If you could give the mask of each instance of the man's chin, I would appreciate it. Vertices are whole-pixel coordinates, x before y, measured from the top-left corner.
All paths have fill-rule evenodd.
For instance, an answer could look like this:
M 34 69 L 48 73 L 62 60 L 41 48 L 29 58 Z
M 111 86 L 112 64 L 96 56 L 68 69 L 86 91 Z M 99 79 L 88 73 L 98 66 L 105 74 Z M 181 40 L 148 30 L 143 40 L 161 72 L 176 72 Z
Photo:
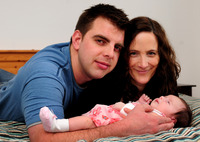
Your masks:
M 101 78 L 105 77 L 106 74 L 101 74 L 97 75 L 93 78 L 96 79 L 103 79 Z

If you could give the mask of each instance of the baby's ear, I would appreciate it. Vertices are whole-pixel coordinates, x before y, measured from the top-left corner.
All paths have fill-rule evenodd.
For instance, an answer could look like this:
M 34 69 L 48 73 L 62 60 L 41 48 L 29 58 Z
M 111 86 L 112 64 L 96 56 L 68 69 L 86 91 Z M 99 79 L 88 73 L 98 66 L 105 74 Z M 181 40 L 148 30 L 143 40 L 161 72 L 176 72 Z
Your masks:
M 176 124 L 177 120 L 175 117 L 170 117 L 174 124 Z

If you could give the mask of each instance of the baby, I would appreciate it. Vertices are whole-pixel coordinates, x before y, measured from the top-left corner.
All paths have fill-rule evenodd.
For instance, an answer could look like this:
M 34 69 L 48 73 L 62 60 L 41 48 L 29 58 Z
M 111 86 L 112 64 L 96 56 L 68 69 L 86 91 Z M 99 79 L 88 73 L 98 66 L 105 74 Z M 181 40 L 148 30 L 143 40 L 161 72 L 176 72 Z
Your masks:
M 93 128 L 101 126 L 110 124 L 120 120 L 124 118 L 122 117 L 127 115 L 124 110 L 124 108 L 127 108 L 132 109 L 138 104 L 149 104 L 155 109 L 151 112 L 154 113 L 160 116 L 167 117 L 171 118 L 175 124 L 175 127 L 186 127 L 190 125 L 192 114 L 190 108 L 184 100 L 178 97 L 173 95 L 163 96 L 157 98 L 152 101 L 147 95 L 143 94 L 139 99 L 137 102 L 132 102 L 125 104 L 121 102 L 118 102 L 113 105 L 108 106 L 106 105 L 102 105 L 98 104 L 88 112 L 84 114 L 81 116 L 74 117 L 67 119 L 57 119 L 56 115 L 46 107 L 41 108 L 40 113 L 40 118 L 44 127 L 45 131 L 52 132 L 58 132 L 73 131 L 77 130 Z

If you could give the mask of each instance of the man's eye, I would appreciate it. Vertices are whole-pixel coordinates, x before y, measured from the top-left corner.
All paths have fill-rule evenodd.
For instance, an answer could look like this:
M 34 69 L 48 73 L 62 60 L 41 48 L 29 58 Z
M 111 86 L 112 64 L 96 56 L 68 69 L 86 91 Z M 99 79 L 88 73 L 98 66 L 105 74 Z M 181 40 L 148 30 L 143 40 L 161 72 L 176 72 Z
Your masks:
M 95 41 L 99 44 L 102 45 L 105 43 L 103 40 L 102 40 L 99 39 Z
M 115 51 L 120 52 L 121 51 L 123 47 L 119 45 L 116 45 L 115 47 Z

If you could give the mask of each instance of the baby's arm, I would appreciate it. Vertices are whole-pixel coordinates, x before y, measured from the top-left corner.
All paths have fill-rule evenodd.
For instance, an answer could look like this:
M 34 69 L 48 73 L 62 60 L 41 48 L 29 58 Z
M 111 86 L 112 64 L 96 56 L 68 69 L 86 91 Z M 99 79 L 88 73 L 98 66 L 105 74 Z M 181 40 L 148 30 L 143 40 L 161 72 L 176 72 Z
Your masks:
M 115 103 L 112 107 L 112 108 L 118 110 L 119 111 L 126 105 L 122 102 L 119 102 Z
M 139 99 L 137 102 L 143 104 L 148 104 L 152 101 L 147 95 L 143 94 Z

